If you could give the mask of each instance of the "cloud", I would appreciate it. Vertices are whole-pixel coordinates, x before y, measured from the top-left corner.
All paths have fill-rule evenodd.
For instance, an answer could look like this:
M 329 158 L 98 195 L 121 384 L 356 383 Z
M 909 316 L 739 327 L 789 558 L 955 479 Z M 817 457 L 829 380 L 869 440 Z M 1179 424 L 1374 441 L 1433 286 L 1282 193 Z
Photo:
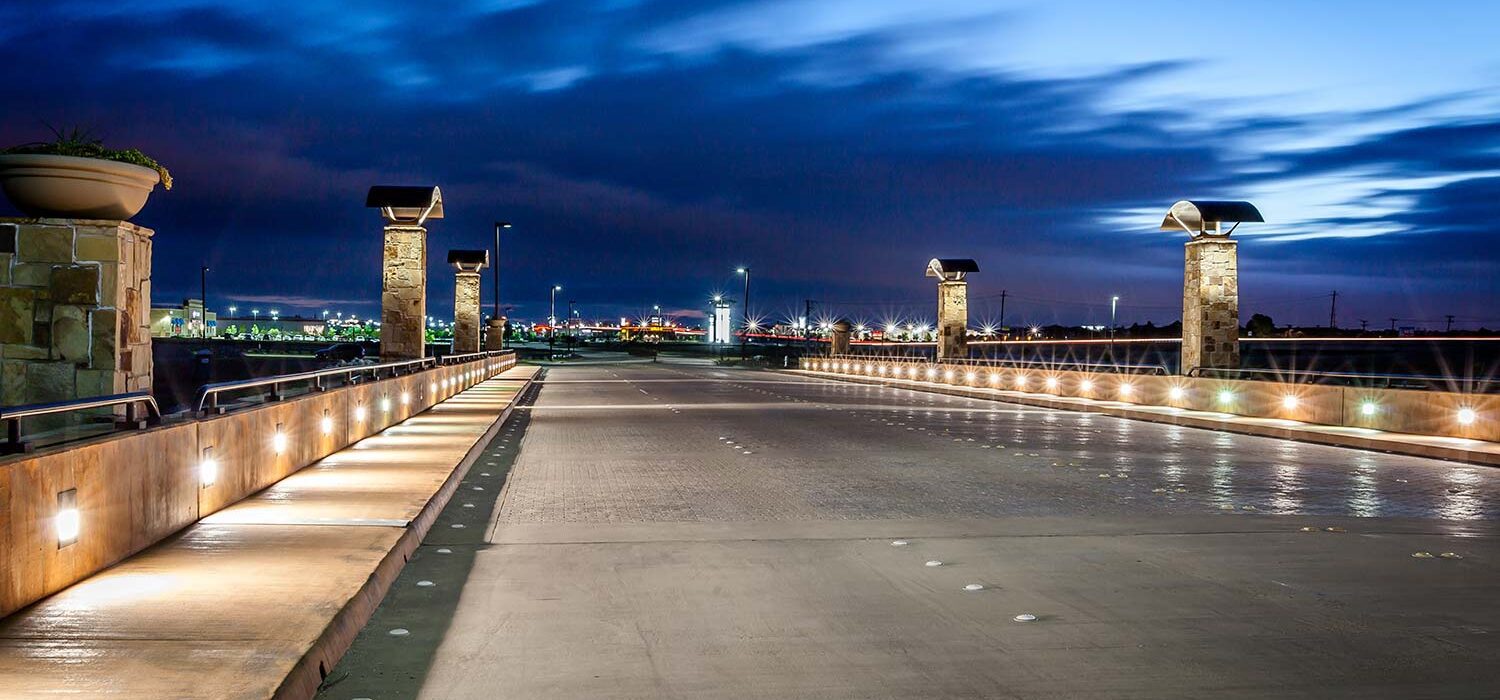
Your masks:
M 1375 289 L 1397 260 L 1412 271 L 1457 255 L 1461 277 L 1430 292 L 1443 296 L 1498 270 L 1490 253 L 1500 235 L 1485 210 L 1500 162 L 1500 121 L 1472 116 L 1495 98 L 1486 88 L 1340 112 L 1254 111 L 1192 82 L 1204 59 L 1129 58 L 1088 70 L 1060 71 L 1012 63 L 985 42 L 1023 34 L 1025 14 L 965 2 L 919 11 L 905 3 L 711 2 L 461 2 L 434 22 L 430 8 L 392 1 L 361 4 L 318 2 L 68 2 L 0 15 L 11 108 L 0 119 L 0 140 L 34 141 L 42 123 L 91 125 L 116 144 L 140 145 L 172 167 L 179 187 L 156 195 L 139 220 L 156 228 L 159 295 L 193 293 L 199 264 L 214 267 L 213 287 L 239 299 L 361 300 L 368 314 L 379 300 L 379 221 L 362 207 L 364 187 L 381 182 L 443 185 L 450 213 L 430 233 L 432 309 L 452 306 L 444 250 L 487 245 L 491 220 L 516 221 L 503 244 L 502 296 L 523 310 L 543 308 L 554 282 L 602 316 L 628 315 L 645 304 L 686 305 L 735 284 L 734 265 L 752 265 L 760 310 L 800 308 L 801 300 L 913 300 L 913 314 L 930 294 L 919 267 L 936 254 L 980 258 L 975 294 L 1006 289 L 1047 300 L 1059 320 L 1122 292 L 1145 313 L 1168 317 L 1177 297 L 1181 239 L 1155 230 L 1162 209 L 1179 197 L 1249 197 L 1272 221 L 1240 231 L 1247 271 L 1276 265 L 1279 283 L 1305 294 L 1335 284 Z M 1167 106 L 1135 98 L 1149 83 L 1193 90 Z

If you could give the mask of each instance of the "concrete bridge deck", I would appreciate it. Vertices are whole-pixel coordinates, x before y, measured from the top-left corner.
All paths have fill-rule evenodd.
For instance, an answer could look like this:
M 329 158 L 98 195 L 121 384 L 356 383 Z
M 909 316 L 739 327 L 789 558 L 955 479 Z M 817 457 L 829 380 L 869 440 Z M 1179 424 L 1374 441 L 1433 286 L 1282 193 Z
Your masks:
M 792 375 L 697 366 L 636 364 L 551 369 L 533 405 L 516 412 L 447 508 L 320 695 L 329 698 L 844 698 L 1493 697 L 1500 684 L 1500 609 L 1493 602 L 1500 589 L 1500 473 L 1483 467 Z M 487 486 L 509 473 L 503 496 Z

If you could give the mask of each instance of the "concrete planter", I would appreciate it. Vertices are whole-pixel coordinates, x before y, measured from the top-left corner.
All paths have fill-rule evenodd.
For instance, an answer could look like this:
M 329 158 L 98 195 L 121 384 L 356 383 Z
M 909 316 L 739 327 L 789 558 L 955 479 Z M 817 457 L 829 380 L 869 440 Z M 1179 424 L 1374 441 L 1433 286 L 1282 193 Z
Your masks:
M 31 154 L 0 155 L 0 188 L 15 206 L 27 215 L 39 217 L 126 220 L 140 211 L 161 176 L 153 169 L 131 164 L 84 157 Z

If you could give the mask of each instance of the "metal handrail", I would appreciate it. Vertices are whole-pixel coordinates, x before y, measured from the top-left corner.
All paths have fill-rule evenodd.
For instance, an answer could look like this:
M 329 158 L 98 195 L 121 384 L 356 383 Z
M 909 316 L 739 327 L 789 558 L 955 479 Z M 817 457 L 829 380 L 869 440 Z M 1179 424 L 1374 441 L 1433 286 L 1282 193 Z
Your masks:
M 460 363 L 462 362 L 493 357 L 497 357 L 510 354 L 514 354 L 514 350 L 489 350 L 452 355 L 446 355 L 438 357 L 439 364 L 447 365 Z
M 161 412 L 155 399 L 146 391 L 121 394 L 13 407 L 0 407 L 0 420 L 6 424 L 7 441 L 0 447 L 0 452 L 9 453 L 28 452 L 32 446 L 21 438 L 21 419 L 31 417 L 66 413 L 76 411 L 142 403 L 148 407 L 148 416 L 146 420 L 134 422 L 137 428 L 161 421 Z
M 282 384 L 313 380 L 315 392 L 324 390 L 322 378 L 342 375 L 346 383 L 352 383 L 360 375 L 368 373 L 376 379 L 382 371 L 389 371 L 392 378 L 404 372 L 409 373 L 435 365 L 437 358 L 421 358 L 370 365 L 358 365 L 339 367 L 275 376 L 206 384 L 199 388 L 196 410 L 201 413 L 211 410 L 222 412 L 222 408 L 218 406 L 218 396 L 222 393 L 265 386 L 272 386 L 269 398 L 274 402 L 283 398 L 279 390 Z
M 1158 364 L 1108 364 L 1073 362 L 1055 362 L 1024 360 L 1007 360 L 991 358 L 967 358 L 947 361 L 957 364 L 972 366 L 997 367 L 1007 367 L 1011 366 L 1055 370 L 1109 372 L 1125 374 L 1146 374 L 1167 375 L 1171 373 L 1166 366 Z M 936 360 L 920 357 L 902 356 L 851 355 L 829 355 L 830 359 L 843 359 L 863 361 L 905 361 L 932 364 L 937 364 Z

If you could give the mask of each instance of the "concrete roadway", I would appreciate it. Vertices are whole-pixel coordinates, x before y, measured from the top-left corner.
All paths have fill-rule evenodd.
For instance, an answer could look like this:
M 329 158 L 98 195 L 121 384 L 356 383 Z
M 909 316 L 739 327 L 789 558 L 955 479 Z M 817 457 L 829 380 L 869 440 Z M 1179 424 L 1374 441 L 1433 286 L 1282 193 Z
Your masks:
M 1472 466 L 745 370 L 666 363 L 551 368 L 532 409 L 517 411 L 442 517 L 358 642 L 326 681 L 323 698 L 540 698 L 1460 698 L 1500 697 L 1500 538 L 1500 473 Z

